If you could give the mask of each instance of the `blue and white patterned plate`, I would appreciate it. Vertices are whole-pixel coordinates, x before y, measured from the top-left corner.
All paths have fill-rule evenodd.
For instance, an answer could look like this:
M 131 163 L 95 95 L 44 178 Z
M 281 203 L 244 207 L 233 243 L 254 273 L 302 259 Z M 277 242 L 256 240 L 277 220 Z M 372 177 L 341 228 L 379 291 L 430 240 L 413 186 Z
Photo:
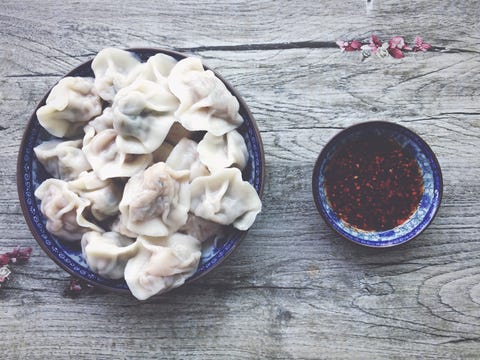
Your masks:
M 359 244 L 372 247 L 387 247 L 401 244 L 414 238 L 427 228 L 435 216 L 441 203 L 443 184 L 440 166 L 433 151 L 418 135 L 406 128 L 394 123 L 379 121 L 375 121 L 357 124 L 342 131 L 329 141 L 320 154 L 314 168 L 312 180 L 313 196 L 319 212 L 326 222 L 338 233 L 347 239 Z M 368 135 L 375 135 L 390 138 L 394 140 L 415 157 L 422 173 L 424 188 L 423 196 L 417 209 L 409 219 L 401 225 L 386 231 L 365 231 L 352 226 L 340 219 L 330 206 L 325 189 L 325 170 L 328 163 L 337 150 L 348 142 L 360 139 Z
M 40 201 L 33 196 L 36 188 L 49 176 L 37 160 L 34 153 L 33 148 L 42 142 L 54 138 L 39 125 L 35 110 L 26 128 L 21 144 L 17 164 L 17 186 L 22 210 L 27 223 L 34 237 L 44 251 L 59 265 L 69 273 L 94 285 L 111 290 L 127 292 L 128 288 L 124 280 L 113 280 L 102 277 L 91 271 L 82 255 L 80 246 L 60 241 L 46 230 L 44 218 L 40 210 Z M 262 142 L 256 123 L 246 104 L 237 91 L 217 73 L 215 73 L 224 83 L 229 90 L 237 99 L 240 105 L 240 113 L 245 121 L 238 130 L 244 138 L 248 149 L 249 161 L 243 172 L 243 178 L 252 184 L 261 197 L 263 193 L 264 179 L 264 154 Z M 203 249 L 200 263 L 198 269 L 186 282 L 192 281 L 200 277 L 219 265 L 239 244 L 247 232 L 230 227 L 225 237 L 221 240 Z M 174 51 L 156 49 L 129 49 L 143 61 L 158 53 L 163 53 L 180 60 L 188 56 Z M 91 68 L 91 60 L 70 71 L 66 76 L 94 77 Z M 36 108 L 43 106 L 49 93 L 48 92 Z

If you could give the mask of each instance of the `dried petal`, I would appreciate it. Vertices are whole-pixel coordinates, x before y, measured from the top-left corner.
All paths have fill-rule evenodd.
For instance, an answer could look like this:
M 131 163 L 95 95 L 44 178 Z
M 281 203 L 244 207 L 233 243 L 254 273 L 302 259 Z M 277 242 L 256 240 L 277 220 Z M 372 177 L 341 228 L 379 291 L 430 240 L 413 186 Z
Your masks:
M 362 43 L 361 42 L 357 40 L 353 40 L 350 44 L 351 49 L 356 50 L 360 50 L 362 45 Z
M 30 247 L 22 248 L 18 245 L 15 249 L 10 252 L 7 252 L 5 255 L 9 257 L 11 262 L 14 263 L 18 261 L 23 262 L 27 261 L 30 257 L 32 250 Z
M 2 266 L 8 264 L 10 261 L 10 257 L 6 254 L 0 254 L 0 266 Z
M 393 58 L 398 59 L 403 58 L 404 56 L 403 52 L 398 48 L 390 48 L 389 47 L 388 52 Z
M 343 51 L 357 51 L 361 49 L 362 44 L 360 41 L 356 40 L 354 40 L 349 42 L 341 40 L 338 40 L 336 43 L 340 48 Z
M 18 261 L 23 262 L 27 261 L 30 257 L 32 252 L 32 248 L 28 247 L 26 248 L 19 248 L 17 258 Z
M 82 280 L 72 277 L 70 277 L 69 285 L 65 288 L 64 292 L 64 296 L 72 298 L 75 298 L 79 296 L 84 293 L 91 293 L 94 289 L 95 291 L 95 287 Z
M 69 286 L 69 290 L 73 292 L 80 292 L 82 289 L 81 285 L 79 284 L 78 280 L 72 277 L 70 280 Z
M 382 42 L 380 40 L 376 35 L 372 34 L 371 37 L 371 43 L 377 47 L 378 47 L 382 46 Z
M 432 45 L 431 45 L 427 43 L 423 43 L 421 49 L 423 51 L 427 51 L 432 48 Z
M 382 43 L 376 35 L 372 34 L 371 36 L 371 40 L 369 45 L 371 50 L 371 53 L 376 54 L 378 54 L 378 49 L 382 47 Z
M 344 50 L 344 49 L 348 44 L 349 43 L 342 40 L 337 40 L 336 43 L 340 48 L 340 49 Z
M 430 44 L 426 43 L 423 42 L 423 38 L 419 36 L 416 36 L 415 39 L 415 46 L 413 47 L 413 51 L 427 51 L 432 47 Z
M 402 36 L 393 36 L 389 41 L 389 47 L 393 49 L 394 48 L 403 49 L 405 46 L 405 42 Z

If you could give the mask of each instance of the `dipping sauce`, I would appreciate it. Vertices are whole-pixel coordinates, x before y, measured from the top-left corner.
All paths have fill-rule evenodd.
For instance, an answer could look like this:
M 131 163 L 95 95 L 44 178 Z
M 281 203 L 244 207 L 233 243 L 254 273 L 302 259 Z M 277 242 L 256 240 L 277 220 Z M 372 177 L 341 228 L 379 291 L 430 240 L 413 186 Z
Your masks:
M 395 228 L 408 220 L 418 207 L 424 191 L 422 175 L 418 164 L 413 155 L 401 147 L 397 142 L 392 139 L 372 134 L 357 140 L 351 141 L 340 147 L 332 157 L 325 171 L 325 191 L 330 205 L 340 219 L 359 229 L 369 231 L 383 231 Z

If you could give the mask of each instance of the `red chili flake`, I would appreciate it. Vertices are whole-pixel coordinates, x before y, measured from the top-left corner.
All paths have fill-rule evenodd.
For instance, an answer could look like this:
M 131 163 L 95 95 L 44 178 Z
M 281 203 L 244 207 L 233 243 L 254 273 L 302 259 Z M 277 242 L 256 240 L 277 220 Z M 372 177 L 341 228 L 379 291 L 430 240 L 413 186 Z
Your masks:
M 402 224 L 409 219 L 418 207 L 424 191 L 421 171 L 414 157 L 394 140 L 376 135 L 372 135 L 350 142 L 340 148 L 333 156 L 325 171 L 325 190 L 331 207 L 343 221 L 359 229 L 370 231 L 383 231 L 391 229 Z

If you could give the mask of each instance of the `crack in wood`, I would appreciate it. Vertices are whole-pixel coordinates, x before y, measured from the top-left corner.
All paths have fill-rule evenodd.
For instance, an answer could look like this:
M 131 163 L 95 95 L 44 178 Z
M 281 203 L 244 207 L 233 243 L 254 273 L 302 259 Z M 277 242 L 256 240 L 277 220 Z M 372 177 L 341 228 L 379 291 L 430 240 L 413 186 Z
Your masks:
M 460 115 L 471 116 L 475 116 L 480 115 L 480 112 L 463 112 L 457 111 L 459 112 L 444 112 L 437 114 L 441 116 L 454 115 Z
M 445 53 L 468 53 L 479 54 L 480 52 L 480 51 L 475 50 L 471 49 L 463 49 L 453 48 L 447 49 L 449 48 L 443 47 L 433 46 L 431 50 L 433 51 L 437 51 Z
M 447 341 L 442 343 L 443 344 L 454 344 L 466 342 L 478 342 L 480 341 L 480 337 L 469 337 L 465 338 L 461 338 Z
M 293 286 L 259 285 L 238 285 L 230 284 L 232 285 L 220 284 L 209 284 L 207 287 L 217 289 L 234 291 L 239 290 L 293 290 L 298 291 L 298 290 L 302 291 L 307 290 L 315 290 L 315 288 L 307 286 Z M 195 287 L 202 287 L 206 284 L 190 284 L 190 286 Z
M 176 48 L 177 51 L 185 52 L 214 51 L 238 51 L 261 50 L 279 50 L 290 49 L 313 48 L 338 48 L 338 46 L 335 42 L 331 41 L 301 41 L 297 42 L 268 43 L 249 44 L 231 45 L 220 45 L 204 46 L 181 48 Z
M 63 76 L 63 75 L 51 73 L 35 73 L 33 74 L 13 74 L 7 75 L 4 77 L 9 78 L 24 78 L 43 77 L 58 77 Z
M 303 290 L 315 290 L 314 288 L 310 287 L 305 287 L 299 286 L 301 287 L 291 286 L 285 286 L 265 285 L 249 285 L 245 286 L 236 286 L 229 288 L 232 290 Z
M 290 127 L 281 128 L 260 130 L 260 133 L 276 133 L 284 131 L 308 130 L 320 130 L 318 129 L 327 130 L 341 130 L 345 129 L 345 127 L 339 126 L 311 126 L 309 127 L 294 127 L 288 128 Z
M 339 48 L 335 41 L 298 41 L 296 42 L 264 43 L 243 44 L 233 45 L 211 45 L 192 47 L 183 47 L 173 48 L 177 51 L 182 52 L 220 51 L 241 51 L 264 50 L 277 50 L 300 49 L 332 49 Z M 480 53 L 479 51 L 469 49 L 449 48 L 441 46 L 432 46 L 429 50 L 429 52 L 456 53 Z

